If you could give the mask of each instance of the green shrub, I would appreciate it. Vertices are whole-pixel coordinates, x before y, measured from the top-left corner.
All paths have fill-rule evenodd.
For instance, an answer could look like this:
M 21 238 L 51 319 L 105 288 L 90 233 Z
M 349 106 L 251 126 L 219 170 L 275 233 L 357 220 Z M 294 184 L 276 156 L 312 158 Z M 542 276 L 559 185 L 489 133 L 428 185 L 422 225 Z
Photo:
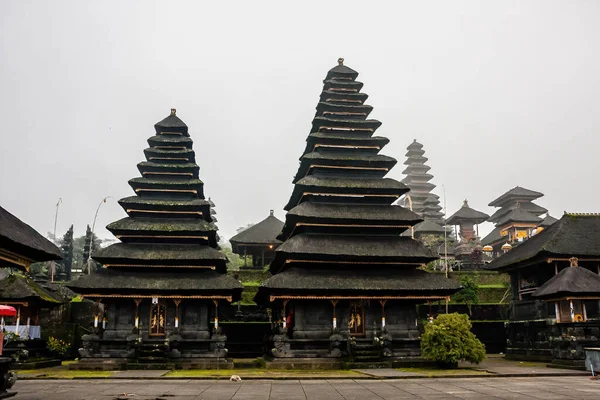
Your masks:
M 68 352 L 69 352 L 71 344 L 61 340 L 53 337 L 49 337 L 47 341 L 47 348 L 61 357 L 65 357 Z
M 421 351 L 424 359 L 434 361 L 443 367 L 456 367 L 459 361 L 466 361 L 477 364 L 481 362 L 485 357 L 485 347 L 476 337 L 471 331 L 471 323 L 467 315 L 456 313 L 450 314 L 440 314 L 431 322 L 426 324 L 421 341 Z

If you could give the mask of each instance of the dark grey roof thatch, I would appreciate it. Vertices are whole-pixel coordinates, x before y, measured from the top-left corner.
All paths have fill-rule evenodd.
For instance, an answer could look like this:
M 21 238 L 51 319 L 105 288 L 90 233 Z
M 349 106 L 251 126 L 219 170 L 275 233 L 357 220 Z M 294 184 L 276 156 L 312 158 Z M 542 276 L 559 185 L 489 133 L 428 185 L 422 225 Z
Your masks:
M 546 228 L 552 225 L 559 220 L 553 217 L 548 214 L 542 221 L 538 226 L 539 227 Z
M 189 232 L 196 232 L 200 231 L 205 232 L 212 231 L 216 231 L 217 227 L 213 224 L 201 219 L 171 219 L 165 220 L 157 218 L 136 218 L 126 217 L 122 219 L 111 223 L 106 228 L 111 231 L 143 231 L 166 232 L 176 232 L 180 231 Z
M 187 134 L 188 128 L 186 124 L 178 117 L 176 115 L 176 110 L 171 108 L 171 114 L 159 122 L 155 124 L 155 129 L 158 134 L 164 131 L 168 131 L 179 132 Z
M 518 200 L 522 199 L 533 200 L 542 197 L 544 194 L 517 186 L 516 186 L 500 196 L 488 204 L 491 207 L 500 207 L 509 201 L 514 200 Z
M 267 245 L 272 244 L 276 245 L 282 242 L 276 238 L 283 228 L 284 223 L 275 217 L 272 212 L 267 218 L 232 237 L 230 240 L 232 247 L 245 244 L 262 244 Z
M 414 227 L 414 230 L 415 234 L 443 234 L 445 231 L 443 227 L 430 220 L 426 220 L 418 224 Z
M 1 207 L 0 208 L 0 247 L 14 253 L 33 260 L 35 262 L 54 260 L 59 260 L 62 258 L 61 251 L 52 243 L 41 235 L 34 229 Z
M 239 298 L 243 286 L 239 281 L 227 275 L 210 270 L 201 270 L 187 271 L 175 270 L 167 274 L 163 272 L 136 272 L 111 269 L 103 269 L 95 274 L 82 276 L 76 280 L 68 283 L 68 287 L 77 293 L 112 294 L 154 294 L 158 295 L 165 294 L 185 294 L 192 295 L 213 294 L 234 295 L 234 301 Z
M 493 261 L 488 265 L 489 269 L 504 271 L 535 263 L 548 257 L 561 258 L 569 258 L 573 256 L 584 259 L 585 257 L 600 258 L 600 214 L 565 214 L 560 220 L 522 243 Z
M 568 297 L 587 296 L 600 296 L 600 275 L 582 267 L 569 267 L 562 270 L 541 286 L 532 295 L 538 298 L 556 298 L 570 296 Z
M 99 250 L 93 253 L 93 259 L 103 264 L 114 263 L 118 260 L 143 261 L 154 261 L 150 264 L 162 264 L 175 261 L 190 263 L 190 261 L 219 261 L 224 262 L 228 259 L 224 254 L 217 250 L 208 246 L 200 246 L 196 244 L 167 244 L 145 243 L 116 243 Z
M 489 244 L 494 243 L 499 240 L 502 239 L 501 230 L 499 227 L 496 227 L 487 235 L 482 239 L 481 244 L 485 246 Z
M 458 225 L 461 221 L 465 220 L 477 224 L 479 224 L 485 221 L 489 218 L 489 215 L 479 211 L 473 209 L 469 207 L 467 200 L 464 200 L 464 203 L 462 207 L 450 217 L 447 220 L 447 224 L 452 225 Z
M 289 211 L 288 216 L 330 219 L 355 220 L 372 220 L 389 221 L 395 223 L 400 223 L 413 224 L 422 221 L 422 218 L 417 214 L 403 207 L 396 205 L 355 204 L 342 205 L 325 203 L 315 203 L 305 202 L 298 205 Z
M 499 209 L 490 216 L 488 220 L 490 222 L 496 222 L 511 211 L 517 208 L 527 211 L 534 215 L 538 216 L 548 211 L 547 209 L 543 207 L 529 201 L 525 201 L 519 202 L 515 201 L 515 204 L 511 206 L 505 206 Z
M 539 223 L 543 220 L 541 218 L 527 211 L 517 207 L 497 221 L 497 227 L 511 222 L 535 223 Z
M 281 269 L 286 259 L 348 262 L 350 264 L 357 261 L 406 263 L 415 264 L 424 264 L 438 258 L 432 251 L 419 242 L 407 237 L 391 236 L 313 235 L 304 233 L 295 235 L 284 242 L 276 251 L 275 259 L 271 264 L 271 271 L 275 273 Z
M 30 277 L 20 274 L 10 274 L 4 269 L 0 269 L 0 302 L 19 301 L 32 301 L 39 302 L 43 304 L 51 304 L 56 305 L 65 301 L 58 296 L 44 289 Z
M 268 302 L 268 296 L 272 295 L 292 293 L 296 294 L 327 295 L 333 296 L 342 294 L 359 296 L 364 295 L 438 295 L 442 296 L 453 294 L 461 288 L 459 283 L 440 274 L 429 273 L 418 269 L 404 269 L 388 270 L 383 274 L 381 270 L 373 269 L 314 269 L 292 268 L 273 276 L 262 284 L 256 297 L 257 302 L 264 303 Z

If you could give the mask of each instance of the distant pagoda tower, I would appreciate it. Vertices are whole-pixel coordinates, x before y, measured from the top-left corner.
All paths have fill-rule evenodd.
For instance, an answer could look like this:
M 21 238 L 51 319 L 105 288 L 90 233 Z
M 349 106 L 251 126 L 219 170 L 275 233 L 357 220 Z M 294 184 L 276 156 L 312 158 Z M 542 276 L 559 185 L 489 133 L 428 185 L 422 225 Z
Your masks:
M 440 211 L 443 209 L 440 204 L 439 197 L 435 194 L 430 193 L 423 203 L 422 214 L 423 218 L 431 221 L 441 226 L 445 225 L 444 224 L 444 214 Z
M 421 143 L 420 144 L 416 139 L 407 147 L 406 160 L 403 164 L 408 165 L 402 173 L 407 176 L 401 182 L 405 184 L 410 190 L 410 196 L 412 203 L 412 210 L 422 216 L 426 208 L 425 203 L 431 195 L 431 191 L 435 188 L 435 185 L 429 182 L 434 176 L 427 172 L 431 169 L 426 163 L 429 159 L 424 156 L 425 152 Z M 439 196 L 429 200 L 427 209 L 432 212 L 434 206 L 439 206 Z M 433 222 L 438 223 L 435 216 Z
M 111 357 L 143 358 L 149 355 L 161 362 L 168 358 L 176 359 L 178 363 L 191 363 L 199 358 L 226 357 L 225 338 L 218 327 L 218 305 L 239 300 L 243 285 L 226 274 L 226 256 L 217 250 L 217 231 L 211 212 L 211 203 L 205 199 L 188 127 L 172 110 L 169 116 L 155 125 L 156 135 L 148 139 L 149 148 L 144 150 L 146 160 L 137 165 L 142 177 L 130 179 L 129 183 L 136 195 L 118 201 L 129 216 L 108 225 L 107 229 L 121 241 L 93 253 L 92 258 L 104 266 L 97 274 L 83 276 L 69 284 L 70 288 L 84 297 L 96 301 L 94 334 L 84 336 L 83 363 L 101 362 Z M 152 352 L 157 348 L 164 349 L 165 338 L 169 339 L 166 351 Z M 141 338 L 138 348 L 130 345 Z
M 446 220 L 448 225 L 459 225 L 459 237 L 461 242 L 468 242 L 474 239 L 478 239 L 479 234 L 478 229 L 478 225 L 486 221 L 490 217 L 487 214 L 473 209 L 469 206 L 468 201 L 465 199 L 461 208 Z
M 459 285 L 439 274 L 432 274 L 417 268 L 438 257 L 420 243 L 400 234 L 423 219 L 402 206 L 392 204 L 410 189 L 394 179 L 384 177 L 397 161 L 378 153 L 389 140 L 373 135 L 381 122 L 367 118 L 373 107 L 363 104 L 368 96 L 360 91 L 363 85 L 356 80 L 358 73 L 344 65 L 341 58 L 339 64 L 328 72 L 296 177 L 291 197 L 285 208 L 288 212 L 283 229 L 278 238 L 284 242 L 277 250 L 269 269 L 274 275 L 261 285 L 255 298 L 258 303 L 274 309 L 275 320 L 280 321 L 282 330 L 273 337 L 275 357 L 341 357 L 346 351 L 346 337 L 356 337 L 357 345 L 378 358 L 380 353 L 388 357 L 415 356 L 419 354 L 419 333 L 416 324 L 416 304 L 428 301 L 443 300 L 459 289 Z M 372 348 L 374 335 L 381 335 L 386 339 L 381 350 Z
M 498 207 L 499 209 L 489 217 L 488 222 L 492 222 L 496 225 L 495 229 L 482 239 L 482 244 L 492 246 L 494 250 L 493 253 L 496 256 L 503 254 L 502 245 L 509 244 L 513 247 L 520 242 L 527 239 L 533 235 L 535 230 L 542 221 L 540 215 L 547 213 L 547 209 L 536 204 L 533 201 L 544 196 L 543 193 L 516 186 L 488 204 L 491 207 Z

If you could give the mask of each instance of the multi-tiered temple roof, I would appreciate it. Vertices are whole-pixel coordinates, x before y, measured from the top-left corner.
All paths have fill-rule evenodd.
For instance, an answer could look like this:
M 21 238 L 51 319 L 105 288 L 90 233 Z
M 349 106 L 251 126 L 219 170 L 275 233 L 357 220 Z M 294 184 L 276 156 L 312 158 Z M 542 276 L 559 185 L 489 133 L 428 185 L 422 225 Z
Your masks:
M 209 295 L 230 300 L 239 298 L 242 287 L 238 281 L 225 275 L 227 257 L 217 250 L 218 235 L 210 201 L 205 200 L 202 182 L 199 178 L 199 171 L 187 125 L 177 117 L 174 108 L 169 116 L 155 125 L 156 135 L 148 139 L 149 148 L 143 150 L 147 160 L 137 164 L 142 177 L 130 179 L 129 183 L 136 195 L 124 198 L 119 201 L 128 216 L 106 226 L 121 242 L 107 247 L 93 254 L 93 259 L 103 264 L 104 268 L 100 273 L 83 277 L 70 285 L 75 291 L 89 296 L 130 295 L 184 294 L 184 298 Z
M 425 163 L 429 160 L 424 155 L 423 145 L 415 140 L 407 147 L 406 160 L 403 164 L 408 165 L 402 173 L 407 176 L 401 181 L 410 189 L 410 195 L 412 202 L 412 210 L 420 215 L 425 217 L 424 212 L 427 207 L 428 211 L 441 211 L 441 207 L 436 210 L 432 209 L 439 205 L 439 197 L 436 196 L 430 199 L 431 192 L 436 186 L 428 182 L 434 177 L 429 173 L 430 167 Z M 429 220 L 433 216 L 433 222 L 443 225 L 443 221 L 439 221 L 440 215 L 427 215 Z M 424 203 L 429 199 L 428 205 Z
M 286 208 L 286 222 L 278 239 L 285 241 L 277 250 L 270 269 L 274 276 L 261 285 L 256 300 L 265 303 L 287 298 L 331 298 L 353 296 L 382 296 L 424 298 L 440 298 L 456 291 L 459 285 L 439 275 L 431 274 L 416 268 L 436 258 L 434 254 L 419 242 L 399 234 L 423 220 L 419 215 L 393 203 L 410 189 L 402 183 L 385 176 L 397 161 L 379 153 L 389 139 L 373 135 L 381 123 L 368 117 L 373 107 L 364 104 L 368 96 L 360 91 L 363 83 L 356 81 L 358 73 L 344 65 L 341 58 L 339 64 L 328 72 L 304 153 L 300 158 L 300 166 L 294 181 L 294 189 Z

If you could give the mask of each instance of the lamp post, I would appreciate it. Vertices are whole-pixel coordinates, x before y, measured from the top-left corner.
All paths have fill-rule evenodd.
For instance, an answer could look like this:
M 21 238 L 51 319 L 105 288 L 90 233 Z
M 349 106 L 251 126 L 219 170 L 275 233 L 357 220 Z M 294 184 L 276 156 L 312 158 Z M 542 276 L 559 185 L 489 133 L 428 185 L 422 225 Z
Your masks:
M 93 241 L 95 225 L 99 210 L 102 205 L 102 204 L 106 203 L 107 199 L 112 198 L 111 196 L 106 196 L 108 197 L 103 198 L 101 202 L 99 204 L 95 213 L 95 216 L 93 222 L 90 239 L 90 245 L 89 254 L 87 262 L 88 266 L 88 276 L 91 272 L 92 253 L 93 251 Z
M 59 207 L 62 202 L 62 198 L 59 198 L 56 204 L 55 218 L 54 222 L 53 237 L 53 242 L 56 243 L 56 235 L 57 219 L 58 215 Z M 51 281 L 52 283 L 54 281 L 55 267 L 55 263 L 54 261 L 50 261 L 50 265 Z

